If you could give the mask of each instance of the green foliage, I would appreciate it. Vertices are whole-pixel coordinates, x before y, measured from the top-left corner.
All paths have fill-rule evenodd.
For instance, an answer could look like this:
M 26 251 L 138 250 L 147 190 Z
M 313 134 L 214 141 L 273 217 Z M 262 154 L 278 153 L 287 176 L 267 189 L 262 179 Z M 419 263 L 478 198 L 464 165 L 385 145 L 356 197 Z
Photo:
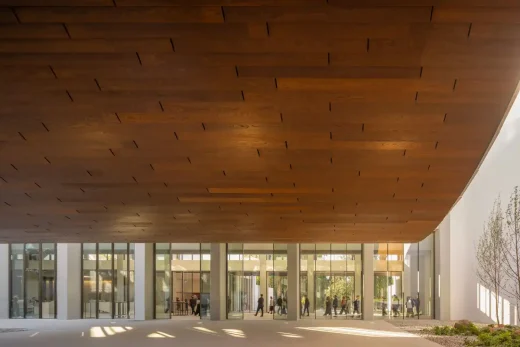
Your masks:
M 473 324 L 472 322 L 465 320 L 461 320 L 454 324 L 453 330 L 456 335 L 464 335 L 468 336 L 475 335 L 479 335 L 480 331 L 478 327 Z
M 374 297 L 379 298 L 383 298 L 386 296 L 387 292 L 387 288 L 393 285 L 394 281 L 393 277 L 389 276 L 376 275 L 374 279 Z
M 338 304 L 340 305 L 343 296 L 350 297 L 352 303 L 354 300 L 354 282 L 351 276 L 346 277 L 344 276 L 330 276 L 320 274 L 316 276 L 316 290 L 320 291 L 324 294 L 316 297 L 316 307 L 325 307 L 325 300 L 328 295 L 332 301 L 336 294 L 338 298 Z
M 465 341 L 466 346 L 489 346 L 512 347 L 520 347 L 520 328 L 509 325 L 505 326 L 501 325 L 490 325 L 485 327 L 479 328 L 472 323 L 466 320 L 455 323 L 453 327 L 449 326 L 437 326 L 427 331 L 439 336 L 451 336 L 455 335 L 460 336 L 469 336 Z
M 432 331 L 435 335 L 444 336 L 448 336 L 455 335 L 455 329 L 449 326 L 435 326 Z

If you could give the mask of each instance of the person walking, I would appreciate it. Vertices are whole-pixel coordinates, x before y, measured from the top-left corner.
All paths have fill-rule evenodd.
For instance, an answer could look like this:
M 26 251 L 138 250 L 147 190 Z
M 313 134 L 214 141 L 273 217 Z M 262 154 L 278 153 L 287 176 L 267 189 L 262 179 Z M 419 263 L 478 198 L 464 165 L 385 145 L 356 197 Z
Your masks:
M 355 299 L 353 305 L 353 314 L 360 314 L 360 305 L 359 294 Z
M 394 294 L 392 297 L 392 308 L 393 316 L 396 317 L 399 315 L 400 302 L 398 296 Z
M 197 295 L 196 297 L 195 295 L 195 316 L 199 316 L 200 318 L 201 312 L 201 302 Z
M 334 311 L 334 317 L 338 317 L 337 316 L 338 300 L 337 295 L 334 295 L 333 301 L 332 304 Z
M 414 315 L 413 309 L 414 307 L 413 299 L 410 297 L 408 297 L 406 302 L 406 306 L 407 312 L 406 317 L 413 317 Z
M 169 313 L 170 309 L 170 298 L 168 297 L 166 297 L 165 302 L 165 306 L 164 313 Z
M 269 314 L 274 314 L 274 300 L 272 296 L 270 297 L 269 306 Z
M 420 301 L 419 294 L 415 300 L 415 305 L 417 317 L 418 316 L 420 315 Z
M 277 312 L 280 316 L 281 315 L 282 309 L 282 307 L 283 301 L 281 296 L 280 295 L 277 299 L 276 303 L 277 305 Z
M 326 297 L 325 306 L 325 312 L 324 316 L 330 315 L 331 316 L 332 316 L 331 309 L 332 304 L 329 296 Z
M 195 296 L 192 296 L 190 300 L 190 304 L 191 312 L 192 315 L 195 315 L 195 311 L 196 301 Z
M 347 297 L 343 296 L 341 302 L 341 308 L 340 315 L 344 314 L 343 313 L 347 314 L 346 307 L 346 298 Z
M 185 304 L 185 315 L 188 315 L 188 309 L 189 305 L 187 297 L 184 302 Z
M 177 314 L 179 315 L 181 311 L 181 308 L 182 304 L 179 299 L 179 297 L 176 297 L 176 306 Z
M 352 304 L 350 296 L 347 296 L 346 305 L 346 313 L 347 315 L 351 314 L 351 310 Z
M 308 296 L 305 296 L 304 304 L 303 315 L 302 313 L 303 317 L 305 314 L 305 312 L 307 312 L 307 316 L 309 316 L 309 310 L 310 302 Z
M 256 316 L 257 316 L 259 311 L 261 311 L 261 317 L 263 317 L 264 311 L 264 301 L 263 294 L 261 294 L 259 300 L 258 298 L 257 309 L 255 315 Z

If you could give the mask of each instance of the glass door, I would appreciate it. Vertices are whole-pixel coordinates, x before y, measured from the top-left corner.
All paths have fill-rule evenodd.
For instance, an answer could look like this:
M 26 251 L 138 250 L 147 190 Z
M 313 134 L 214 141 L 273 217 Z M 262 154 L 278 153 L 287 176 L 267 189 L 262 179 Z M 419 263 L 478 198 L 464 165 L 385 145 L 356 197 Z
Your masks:
M 273 271 L 269 278 L 272 278 L 272 291 L 276 309 L 273 318 L 276 319 L 286 320 L 288 311 L 291 310 L 295 310 L 300 311 L 300 307 L 289 307 L 287 295 L 288 289 L 287 264 L 287 244 L 273 244 Z
M 243 282 L 244 284 L 243 276 L 244 272 L 243 267 L 243 244 L 239 243 L 231 243 L 227 245 L 227 266 L 228 270 L 227 285 L 227 318 L 231 320 L 240 320 L 244 319 L 244 295 Z
M 210 319 L 210 295 L 211 283 L 210 279 L 211 263 L 211 243 L 202 243 L 200 246 L 200 285 L 201 315 L 201 319 Z
M 388 276 L 387 272 L 374 272 L 374 317 L 387 317 L 389 313 L 388 290 Z

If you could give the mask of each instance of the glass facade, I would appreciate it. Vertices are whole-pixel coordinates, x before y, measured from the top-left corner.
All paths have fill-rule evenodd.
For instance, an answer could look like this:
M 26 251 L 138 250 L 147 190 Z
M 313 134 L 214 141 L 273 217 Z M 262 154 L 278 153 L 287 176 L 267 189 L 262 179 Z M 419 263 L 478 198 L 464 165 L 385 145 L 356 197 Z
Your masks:
M 82 317 L 95 319 L 98 318 L 134 318 L 134 293 L 135 288 L 134 263 L 134 244 L 124 243 L 84 243 L 82 246 Z
M 174 316 L 194 316 L 203 319 L 209 318 L 210 292 L 210 244 L 188 243 L 156 243 L 154 249 L 154 268 L 155 276 L 154 303 L 156 319 L 168 319 Z
M 434 289 L 436 285 L 434 253 L 435 235 L 431 235 L 419 243 L 374 243 L 371 269 L 363 269 L 364 257 L 368 256 L 363 244 L 356 243 L 332 244 L 299 244 L 299 282 L 297 307 L 288 307 L 289 300 L 288 261 L 287 244 L 257 243 L 226 243 L 226 319 L 254 319 L 259 316 L 272 315 L 267 319 L 286 320 L 289 312 L 296 309 L 301 319 L 363 319 L 363 300 L 372 301 L 374 319 L 435 319 Z M 211 293 L 211 243 L 155 243 L 154 248 L 153 306 L 155 319 L 169 319 L 175 316 L 187 316 L 197 320 L 210 318 Z M 134 318 L 135 314 L 135 249 L 133 243 L 83 243 L 81 247 L 81 317 L 88 319 Z M 52 243 L 9 243 L 9 317 L 14 318 L 56 318 L 57 246 Z M 363 296 L 367 275 L 374 292 L 373 298 Z
M 434 263 L 433 234 L 418 243 L 388 243 L 374 244 L 374 317 L 388 319 L 429 319 L 433 318 Z
M 302 319 L 330 319 L 334 317 L 342 317 L 346 319 L 362 319 L 363 280 L 362 263 L 362 244 L 352 244 L 300 244 L 300 310 Z
M 57 305 L 56 294 L 56 244 L 52 243 L 27 243 L 25 244 L 10 244 L 10 274 L 9 278 L 10 282 L 10 318 L 56 318 L 56 309 Z
M 255 315 L 260 316 L 271 314 L 273 319 L 287 319 L 287 311 L 292 308 L 287 307 L 287 292 L 288 288 L 287 271 L 287 244 L 253 244 L 229 243 L 227 247 L 227 319 L 250 319 Z M 260 297 L 263 298 L 263 307 L 258 311 Z

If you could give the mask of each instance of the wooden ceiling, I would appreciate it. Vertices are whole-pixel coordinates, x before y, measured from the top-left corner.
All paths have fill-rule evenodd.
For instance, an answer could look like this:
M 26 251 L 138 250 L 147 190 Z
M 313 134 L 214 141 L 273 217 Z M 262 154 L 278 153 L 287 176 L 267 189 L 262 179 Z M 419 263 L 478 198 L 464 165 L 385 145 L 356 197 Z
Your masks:
M 0 0 L 0 241 L 23 241 L 292 242 L 353 242 L 418 241 L 434 230 L 464 189 L 496 132 L 518 83 L 520 71 L 520 2 L 516 0 L 36 0 Z

